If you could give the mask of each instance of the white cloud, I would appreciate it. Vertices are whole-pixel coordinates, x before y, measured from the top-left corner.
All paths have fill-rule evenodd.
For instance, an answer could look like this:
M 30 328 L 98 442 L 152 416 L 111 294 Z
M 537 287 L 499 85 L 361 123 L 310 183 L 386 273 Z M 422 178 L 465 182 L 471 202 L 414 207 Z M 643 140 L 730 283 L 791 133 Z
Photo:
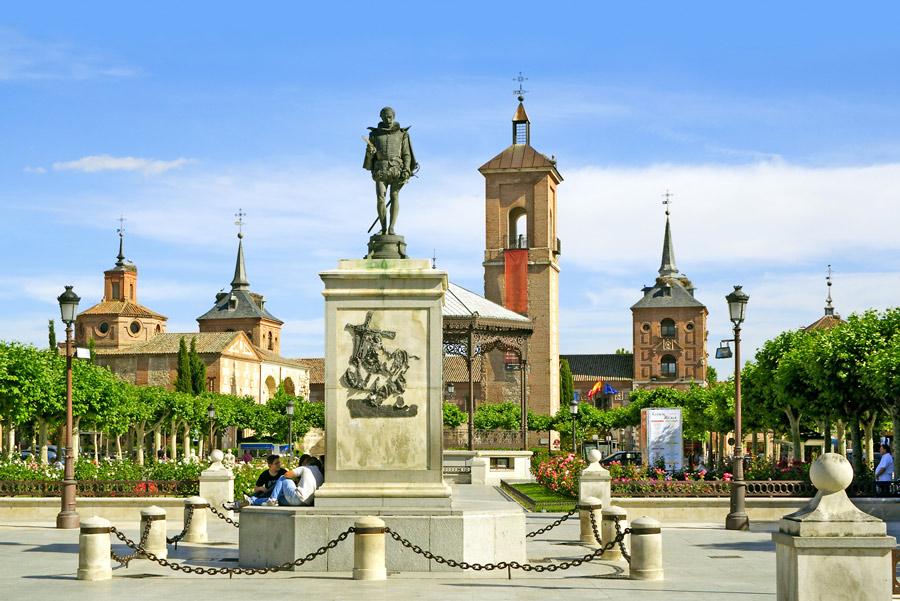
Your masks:
M 34 167 L 30 166 L 27 166 L 22 170 L 27 173 L 38 174 L 42 174 L 47 172 L 46 168 L 39 166 Z
M 81 80 L 101 78 L 117 78 L 130 77 L 136 75 L 136 69 L 123 63 L 82 48 L 77 48 L 62 42 L 32 39 L 8 28 L 0 28 L 0 81 L 29 80 Z
M 137 171 L 149 175 L 157 175 L 171 170 L 178 169 L 193 161 L 184 157 L 169 161 L 132 157 L 116 157 L 104 154 L 86 156 L 76 160 L 63 162 L 55 162 L 52 166 L 55 171 L 77 171 L 91 173 L 105 171 Z

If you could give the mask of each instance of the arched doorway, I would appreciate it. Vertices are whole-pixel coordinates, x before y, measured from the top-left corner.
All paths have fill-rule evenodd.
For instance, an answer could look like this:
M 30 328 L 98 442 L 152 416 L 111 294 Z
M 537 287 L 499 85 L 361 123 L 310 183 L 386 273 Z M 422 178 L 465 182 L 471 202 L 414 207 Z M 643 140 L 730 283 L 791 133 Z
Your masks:
M 289 377 L 284 379 L 283 383 L 284 387 L 286 393 L 292 396 L 296 396 L 295 386 L 291 378 Z
M 267 397 L 263 400 L 268 400 L 274 397 L 277 391 L 277 385 L 274 378 L 270 374 L 265 380 L 265 386 L 267 393 Z

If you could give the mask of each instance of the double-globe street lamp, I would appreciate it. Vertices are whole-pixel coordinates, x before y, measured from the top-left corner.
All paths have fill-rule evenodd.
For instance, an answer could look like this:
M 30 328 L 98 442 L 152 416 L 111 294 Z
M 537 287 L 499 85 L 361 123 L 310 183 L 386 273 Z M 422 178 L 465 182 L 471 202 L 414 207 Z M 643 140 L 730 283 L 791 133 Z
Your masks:
M 294 447 L 293 430 L 293 419 L 295 407 L 293 400 L 289 399 L 286 406 L 286 415 L 288 416 L 289 442 L 289 448 L 288 452 L 289 458 L 289 468 L 292 464 Z
M 574 455 L 577 451 L 577 447 L 576 430 L 579 407 L 577 392 L 570 401 L 569 409 L 572 420 L 572 450 Z
M 733 470 L 733 480 L 731 488 L 730 511 L 726 518 L 726 529 L 733 530 L 749 530 L 749 520 L 745 507 L 745 486 L 743 468 L 744 447 L 741 426 L 741 368 L 740 341 L 741 325 L 745 318 L 746 306 L 750 297 L 742 290 L 741 285 L 735 285 L 733 291 L 726 296 L 730 319 L 734 325 L 734 341 L 735 345 L 734 358 L 735 362 L 734 371 L 735 393 L 735 420 Z
M 65 454 L 64 474 L 61 498 L 61 509 L 57 516 L 55 527 L 69 529 L 78 528 L 80 524 L 79 516 L 76 510 L 76 484 L 74 470 L 73 442 L 72 373 L 73 344 L 72 335 L 73 331 L 72 326 L 75 320 L 80 297 L 73 291 L 73 286 L 67 285 L 64 292 L 58 297 L 62 320 L 66 326 L 66 344 L 65 348 L 66 360 L 66 405 Z

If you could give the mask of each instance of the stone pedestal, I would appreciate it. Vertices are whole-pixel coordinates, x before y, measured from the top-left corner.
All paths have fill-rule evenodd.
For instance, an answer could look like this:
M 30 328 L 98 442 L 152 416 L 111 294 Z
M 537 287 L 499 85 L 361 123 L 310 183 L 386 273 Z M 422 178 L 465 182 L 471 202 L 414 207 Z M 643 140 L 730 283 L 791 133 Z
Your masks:
M 401 259 L 340 260 L 338 269 L 319 274 L 325 285 L 326 358 L 325 363 L 326 437 L 326 481 L 316 494 L 317 508 L 450 507 L 450 489 L 442 480 L 442 299 L 447 286 L 447 273 L 433 269 L 429 260 Z
M 367 259 L 406 259 L 406 244 L 403 236 L 392 234 L 376 234 L 371 236 L 368 245 L 368 250 Z
M 779 524 L 779 532 L 772 534 L 776 545 L 777 579 L 777 601 L 838 601 L 852 598 L 856 601 L 886 601 L 891 599 L 894 574 L 891 552 L 896 543 L 895 538 L 886 535 L 886 526 L 884 522 L 857 509 L 848 499 L 845 490 L 853 478 L 852 468 L 844 455 L 826 453 L 819 457 L 810 469 L 810 477 L 818 492 L 805 508 L 784 517 Z
M 588 453 L 589 465 L 582 471 L 579 486 L 579 501 L 585 504 L 587 497 L 595 497 L 599 499 L 603 507 L 609 507 L 611 504 L 611 493 L 610 472 L 603 467 L 599 462 L 602 457 L 600 451 L 593 449 Z
M 224 453 L 217 449 L 212 451 L 210 455 L 211 463 L 209 467 L 201 473 L 199 481 L 199 496 L 207 500 L 211 506 L 221 511 L 223 503 L 231 503 L 234 499 L 234 477 L 233 472 L 222 464 Z M 233 512 L 227 511 L 227 515 L 233 518 Z

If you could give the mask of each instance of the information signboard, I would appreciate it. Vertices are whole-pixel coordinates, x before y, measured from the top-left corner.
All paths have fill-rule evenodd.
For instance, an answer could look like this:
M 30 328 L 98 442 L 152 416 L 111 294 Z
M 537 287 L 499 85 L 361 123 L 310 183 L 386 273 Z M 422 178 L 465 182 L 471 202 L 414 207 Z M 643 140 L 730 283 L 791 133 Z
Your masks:
M 663 463 L 668 471 L 677 471 L 683 469 L 683 460 L 682 413 L 680 408 L 653 408 L 641 410 L 641 439 L 643 455 L 648 466 L 653 466 Z

